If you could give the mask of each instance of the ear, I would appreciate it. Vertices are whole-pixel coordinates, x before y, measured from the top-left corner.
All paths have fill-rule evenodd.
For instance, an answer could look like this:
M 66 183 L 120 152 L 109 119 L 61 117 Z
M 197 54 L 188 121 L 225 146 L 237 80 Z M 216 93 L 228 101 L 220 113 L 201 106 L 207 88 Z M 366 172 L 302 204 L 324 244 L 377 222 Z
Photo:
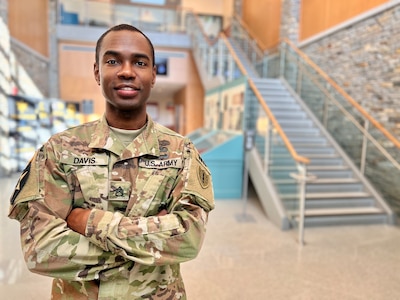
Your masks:
M 156 80 L 156 73 L 157 67 L 155 66 L 153 66 L 152 75 L 152 83 L 151 87 L 154 87 Z
M 100 85 L 100 77 L 98 64 L 95 61 L 94 65 L 94 69 L 93 70 L 95 79 L 98 85 Z

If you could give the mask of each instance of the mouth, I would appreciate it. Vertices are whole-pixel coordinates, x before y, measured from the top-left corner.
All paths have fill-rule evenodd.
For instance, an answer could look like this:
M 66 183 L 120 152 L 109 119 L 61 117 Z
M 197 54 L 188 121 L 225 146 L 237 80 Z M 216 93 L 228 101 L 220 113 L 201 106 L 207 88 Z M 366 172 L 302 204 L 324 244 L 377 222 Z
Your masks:
M 115 87 L 115 89 L 118 95 L 122 97 L 133 97 L 137 95 L 139 93 L 140 89 L 140 88 L 130 85 L 119 85 Z

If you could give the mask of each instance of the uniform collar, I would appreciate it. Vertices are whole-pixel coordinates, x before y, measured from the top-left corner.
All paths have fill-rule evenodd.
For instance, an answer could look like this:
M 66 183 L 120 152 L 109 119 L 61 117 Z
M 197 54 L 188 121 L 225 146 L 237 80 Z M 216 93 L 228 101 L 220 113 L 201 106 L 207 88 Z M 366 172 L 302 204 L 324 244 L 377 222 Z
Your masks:
M 126 147 L 122 144 L 109 127 L 104 114 L 103 117 L 97 122 L 96 127 L 92 135 L 89 147 L 94 148 L 104 149 L 112 152 L 124 159 L 146 155 L 150 155 L 158 157 L 160 153 L 158 139 L 158 134 L 155 128 L 155 123 L 148 114 L 147 117 L 147 123 L 146 127 L 139 136 L 136 137 L 131 144 Z

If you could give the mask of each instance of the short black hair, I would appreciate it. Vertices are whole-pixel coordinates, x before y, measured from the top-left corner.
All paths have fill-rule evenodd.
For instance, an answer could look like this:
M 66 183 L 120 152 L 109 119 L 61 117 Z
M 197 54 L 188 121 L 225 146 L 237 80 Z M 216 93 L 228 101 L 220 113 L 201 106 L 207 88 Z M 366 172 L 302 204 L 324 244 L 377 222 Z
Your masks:
M 97 40 L 95 54 L 95 60 L 97 64 L 99 63 L 100 47 L 101 49 L 102 42 L 105 36 L 109 33 L 115 31 L 121 31 L 126 30 L 134 32 L 137 32 L 141 34 L 145 37 L 149 44 L 151 49 L 152 59 L 152 63 L 154 67 L 155 65 L 155 54 L 154 47 L 150 39 L 139 29 L 131 25 L 127 24 L 120 24 L 110 28 L 100 36 L 101 37 Z

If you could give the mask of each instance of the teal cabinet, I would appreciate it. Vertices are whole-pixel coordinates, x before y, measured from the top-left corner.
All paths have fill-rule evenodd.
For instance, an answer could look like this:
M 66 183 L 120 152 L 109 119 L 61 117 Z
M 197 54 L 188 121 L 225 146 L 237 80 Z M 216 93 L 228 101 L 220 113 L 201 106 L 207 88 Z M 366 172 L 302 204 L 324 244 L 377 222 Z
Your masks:
M 243 139 L 243 135 L 239 133 L 218 130 L 214 131 L 209 131 L 202 129 L 200 129 L 188 135 L 196 147 L 200 152 L 203 159 L 209 168 L 212 174 L 215 199 L 238 199 L 242 198 L 244 165 L 243 162 L 244 154 Z

